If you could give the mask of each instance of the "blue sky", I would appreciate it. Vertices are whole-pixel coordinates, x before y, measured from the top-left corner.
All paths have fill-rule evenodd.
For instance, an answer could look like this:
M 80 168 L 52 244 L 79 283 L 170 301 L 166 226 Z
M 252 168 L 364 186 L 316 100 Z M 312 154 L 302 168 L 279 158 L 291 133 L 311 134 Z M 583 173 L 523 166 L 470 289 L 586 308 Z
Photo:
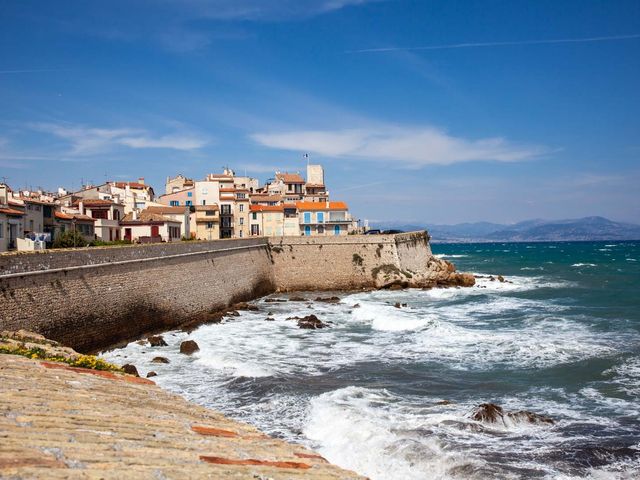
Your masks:
M 145 178 L 160 191 L 166 176 L 180 173 L 199 178 L 226 165 L 266 180 L 274 169 L 304 171 L 304 152 L 323 165 L 333 198 L 347 200 L 354 214 L 365 219 L 451 223 L 483 220 L 509 223 L 529 218 L 554 219 L 594 215 L 640 224 L 640 1 L 579 1 L 281 0 L 112 0 L 108 2 L 1 0 L 0 5 L 0 173 L 13 187 L 78 188 L 80 182 Z

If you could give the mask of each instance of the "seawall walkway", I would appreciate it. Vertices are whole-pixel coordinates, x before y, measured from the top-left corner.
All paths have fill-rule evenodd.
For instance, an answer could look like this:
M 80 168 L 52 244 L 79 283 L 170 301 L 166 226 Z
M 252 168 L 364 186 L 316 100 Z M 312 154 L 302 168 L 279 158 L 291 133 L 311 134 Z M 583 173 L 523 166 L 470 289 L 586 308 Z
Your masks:
M 332 465 L 310 450 L 266 436 L 250 426 L 233 421 L 218 413 L 190 403 L 178 396 L 165 391 L 148 380 L 130 376 L 69 367 L 63 364 L 40 361 L 2 353 L 0 357 L 0 478 L 93 479 L 250 479 L 254 480 L 281 479 L 357 479 L 362 477 Z

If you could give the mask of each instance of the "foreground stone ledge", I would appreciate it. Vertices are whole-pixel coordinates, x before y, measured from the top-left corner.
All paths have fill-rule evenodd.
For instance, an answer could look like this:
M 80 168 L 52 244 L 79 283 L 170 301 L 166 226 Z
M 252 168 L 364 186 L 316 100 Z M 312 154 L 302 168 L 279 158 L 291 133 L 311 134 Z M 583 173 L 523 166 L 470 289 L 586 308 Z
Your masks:
M 191 403 L 143 379 L 124 381 L 118 377 L 136 378 L 124 375 L 105 376 L 94 371 L 61 366 L 51 368 L 52 363 L 3 354 L 0 358 L 0 478 L 87 479 L 151 479 L 164 478 L 197 479 L 201 478 L 226 479 L 353 479 L 364 478 L 330 464 L 320 456 L 302 447 L 266 436 L 251 426 L 231 420 L 216 412 Z

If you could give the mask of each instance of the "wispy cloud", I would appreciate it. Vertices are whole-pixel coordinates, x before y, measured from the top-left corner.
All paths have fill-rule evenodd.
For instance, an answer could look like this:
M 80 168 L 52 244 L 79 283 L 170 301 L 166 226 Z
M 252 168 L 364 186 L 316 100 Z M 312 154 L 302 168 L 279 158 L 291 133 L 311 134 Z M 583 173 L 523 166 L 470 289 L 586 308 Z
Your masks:
M 0 70 L 0 74 L 12 74 L 31 73 L 54 72 L 67 71 L 72 69 L 64 68 L 33 68 L 31 69 L 24 69 L 4 70 Z
M 640 34 L 631 34 L 627 35 L 622 35 L 576 38 L 554 39 L 524 40 L 520 41 L 486 42 L 475 42 L 452 44 L 406 47 L 392 47 L 372 48 L 352 50 L 345 51 L 345 53 L 378 53 L 402 51 L 415 51 L 438 50 L 473 48 L 480 48 L 510 46 L 542 45 L 549 44 L 586 43 L 609 41 L 615 41 L 636 39 L 640 39 Z
M 453 136 L 440 129 L 429 127 L 412 127 L 389 126 L 372 128 L 316 131 L 293 131 L 281 133 L 255 133 L 250 136 L 256 142 L 264 146 L 276 149 L 294 151 L 305 151 L 330 157 L 377 160 L 390 160 L 409 168 L 417 168 L 427 165 L 447 165 L 461 162 L 480 161 L 515 162 L 529 160 L 549 152 L 549 149 L 541 146 L 519 145 L 499 137 L 474 140 Z
M 104 153 L 117 146 L 123 146 L 135 149 L 141 149 L 158 148 L 188 151 L 198 149 L 211 142 L 210 138 L 189 132 L 183 132 L 164 135 L 154 135 L 144 129 L 138 128 L 97 128 L 78 125 L 50 123 L 33 123 L 28 126 L 33 130 L 49 134 L 68 142 L 70 146 L 68 155 L 83 156 Z

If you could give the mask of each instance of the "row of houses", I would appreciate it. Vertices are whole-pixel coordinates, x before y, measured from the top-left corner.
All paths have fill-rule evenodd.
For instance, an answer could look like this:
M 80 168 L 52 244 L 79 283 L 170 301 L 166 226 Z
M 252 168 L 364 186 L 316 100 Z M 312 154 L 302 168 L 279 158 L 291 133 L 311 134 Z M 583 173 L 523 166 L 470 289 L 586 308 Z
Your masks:
M 152 187 L 142 178 L 132 182 L 107 182 L 103 184 L 86 186 L 73 193 L 60 188 L 56 194 L 24 191 L 15 192 L 5 185 L 0 185 L 0 252 L 15 249 L 33 249 L 46 243 L 50 245 L 57 237 L 70 230 L 77 232 L 87 241 L 169 242 L 189 239 L 208 240 L 256 236 L 345 235 L 352 232 L 357 226 L 344 202 L 330 201 L 324 181 L 324 171 L 321 165 L 308 165 L 306 179 L 299 173 L 278 172 L 262 186 L 256 178 L 236 175 L 234 171 L 226 167 L 221 174 L 208 174 L 201 180 L 193 180 L 181 175 L 167 178 L 164 194 L 156 196 Z

